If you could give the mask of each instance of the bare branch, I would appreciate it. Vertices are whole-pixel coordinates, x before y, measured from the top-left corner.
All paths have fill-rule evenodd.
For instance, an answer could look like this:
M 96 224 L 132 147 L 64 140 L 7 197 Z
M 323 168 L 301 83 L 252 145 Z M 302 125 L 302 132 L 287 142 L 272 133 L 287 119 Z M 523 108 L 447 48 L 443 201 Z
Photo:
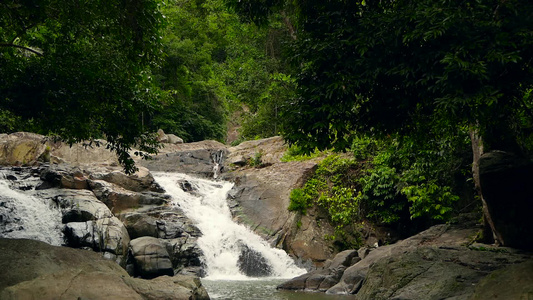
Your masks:
M 42 55 L 44 54 L 36 50 L 32 49 L 28 47 L 18 45 L 14 44 L 0 44 L 0 47 L 12 47 L 22 49 L 33 53 L 40 56 L 44 56 Z

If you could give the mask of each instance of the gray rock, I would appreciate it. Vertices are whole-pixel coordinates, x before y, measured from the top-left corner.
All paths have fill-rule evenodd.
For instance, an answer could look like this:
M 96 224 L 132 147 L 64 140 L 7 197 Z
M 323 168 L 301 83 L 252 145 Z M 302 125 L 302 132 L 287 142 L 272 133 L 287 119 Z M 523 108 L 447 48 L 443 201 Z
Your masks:
M 168 141 L 168 137 L 162 129 L 158 129 L 157 134 L 157 141 L 161 142 L 162 143 L 166 143 Z
M 478 282 L 492 272 L 508 265 L 531 260 L 531 255 L 507 249 L 477 246 L 467 247 L 477 229 L 448 225 L 437 225 L 410 238 L 391 245 L 379 247 L 366 254 L 365 258 L 359 261 L 350 257 L 354 252 L 342 252 L 333 260 L 327 264 L 329 268 L 308 273 L 282 284 L 279 288 L 288 289 L 322 291 L 326 289 L 326 294 L 355 294 L 357 299 L 466 299 L 472 295 Z
M 125 281 L 131 284 L 132 288 L 141 295 L 145 299 L 166 299 L 209 300 L 210 298 L 207 292 L 203 286 L 199 278 L 195 276 L 176 275 L 172 277 L 166 276 L 162 276 L 149 280 L 145 280 L 134 278 L 129 278 Z
M 101 180 L 109 182 L 121 187 L 129 191 L 140 192 L 148 190 L 153 189 L 154 179 L 152 175 L 148 169 L 142 167 L 138 167 L 138 171 L 132 175 L 127 175 L 120 171 L 116 171 L 105 173 L 94 173 L 90 175 L 90 180 Z
M 357 293 L 357 299 L 430 299 L 465 298 L 472 294 L 478 282 L 493 271 L 511 263 L 515 263 L 524 259 L 519 257 L 510 257 L 506 254 L 491 252 L 472 251 L 465 248 L 452 249 L 429 246 L 422 246 L 414 251 L 392 256 L 378 261 L 371 266 L 362 287 Z
M 142 165 L 153 171 L 176 172 L 191 174 L 213 179 L 215 163 L 215 157 L 219 158 L 219 151 L 225 152 L 226 151 L 223 145 L 219 148 L 203 149 L 196 149 L 156 155 L 151 160 L 138 162 Z
M 108 217 L 106 218 L 101 218 L 93 221 L 81 222 L 70 222 L 65 225 L 64 233 L 67 246 L 75 248 L 82 248 L 87 247 L 98 252 L 109 252 L 118 256 L 119 262 L 120 263 L 124 262 L 122 260 L 126 253 L 129 241 L 129 236 L 127 231 L 122 222 L 115 217 Z
M 533 296 L 533 260 L 529 260 L 525 262 L 509 266 L 494 272 L 484 278 L 476 285 L 474 293 L 469 299 L 472 300 L 497 299 L 531 299 Z
M 372 249 L 366 247 L 362 247 L 356 251 L 358 251 L 358 256 L 362 259 L 363 259 L 370 253 Z
M 119 217 L 124 221 L 126 226 L 134 235 L 143 236 L 139 234 L 158 237 L 164 239 L 169 239 L 192 236 L 193 237 L 198 237 L 202 235 L 200 231 L 196 226 L 192 220 L 190 220 L 180 208 L 175 206 L 156 206 L 158 207 L 148 206 L 132 212 L 125 212 L 120 214 Z M 140 230 L 142 229 L 144 233 L 136 232 L 136 230 Z
M 337 254 L 332 261 L 328 268 L 333 269 L 335 269 L 342 266 L 347 267 L 353 264 L 354 262 L 354 258 L 358 256 L 358 252 L 355 250 L 346 250 Z
M 159 237 L 158 231 L 157 220 L 154 218 L 144 213 L 127 213 L 127 214 L 120 216 L 124 223 L 131 239 L 135 239 L 139 237 L 148 236 L 155 237 Z
M 183 139 L 173 134 L 167 134 L 167 142 L 171 144 L 182 144 L 184 142 Z
M 231 164 L 239 166 L 245 165 L 248 161 L 259 153 L 260 153 L 262 163 L 268 165 L 278 163 L 288 147 L 281 136 L 274 137 L 243 142 L 236 146 L 229 148 L 229 152 L 226 163 L 228 168 L 231 168 Z
M 346 250 L 339 253 L 325 265 L 324 269 L 316 270 L 300 276 L 286 282 L 278 286 L 278 289 L 296 290 L 315 291 L 324 292 L 336 285 L 339 281 L 345 270 L 354 260 L 357 256 L 357 251 L 353 250 Z
M 45 189 L 55 187 L 59 187 L 69 189 L 87 189 L 88 187 L 87 180 L 86 176 L 82 170 L 64 163 L 59 165 L 52 165 L 41 170 L 40 174 L 41 180 L 45 181 L 39 186 L 35 188 L 38 190 Z
M 73 189 L 86 189 L 88 188 L 87 177 L 80 170 L 76 170 L 72 172 L 70 173 L 72 174 L 63 174 L 61 177 L 61 186 L 62 188 Z
M 87 190 L 52 189 L 38 193 L 42 198 L 50 198 L 58 204 L 62 211 L 63 215 L 63 223 L 76 222 L 82 222 L 112 217 L 112 214 L 108 207 L 96 198 L 92 192 Z
M 193 275 L 202 277 L 205 276 L 205 265 L 202 263 L 204 254 L 197 244 L 197 238 L 188 236 L 172 239 L 160 239 L 161 243 L 166 246 L 175 274 Z
M 134 261 L 135 275 L 148 279 L 166 275 L 173 276 L 174 274 L 173 268 L 167 250 L 157 238 L 151 237 L 141 237 L 130 241 L 130 251 Z
M 136 192 L 125 189 L 115 184 L 102 180 L 89 180 L 89 185 L 96 197 L 108 206 L 115 214 L 125 210 L 138 208 L 144 205 L 159 205 L 166 204 L 170 196 L 149 191 L 145 192 Z
M 244 274 L 251 277 L 263 277 L 271 275 L 272 270 L 272 266 L 268 262 L 259 252 L 254 250 L 243 244 L 244 245 L 240 245 L 241 251 L 239 258 L 237 263 L 240 271 Z
M 206 291 L 197 277 L 187 276 L 161 277 L 151 280 L 132 278 L 118 265 L 102 258 L 100 254 L 94 252 L 63 247 L 55 247 L 38 241 L 24 240 L 0 239 L 0 269 L 0 299 L 12 300 L 19 299 L 152 299 L 173 299 L 182 300 L 196 299 L 200 300 L 209 299 Z

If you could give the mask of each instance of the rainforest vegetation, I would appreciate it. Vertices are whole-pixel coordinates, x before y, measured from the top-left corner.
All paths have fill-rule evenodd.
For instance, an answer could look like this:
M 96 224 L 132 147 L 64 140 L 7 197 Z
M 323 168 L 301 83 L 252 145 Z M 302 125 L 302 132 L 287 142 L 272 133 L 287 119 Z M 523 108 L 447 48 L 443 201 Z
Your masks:
M 0 132 L 31 131 L 73 142 L 105 138 L 129 172 L 135 168 L 128 151 L 136 145 L 145 154 L 156 153 L 158 145 L 153 134 L 158 128 L 179 135 L 187 142 L 211 139 L 234 144 L 246 140 L 281 135 L 292 145 L 285 159 L 290 160 L 331 155 L 320 163 L 316 172 L 302 188 L 293 191 L 289 209 L 303 213 L 314 204 L 322 207 L 339 230 L 366 219 L 379 223 L 398 226 L 417 225 L 423 227 L 433 222 L 447 221 L 458 212 L 480 207 L 472 163 L 481 152 L 498 149 L 529 157 L 533 148 L 533 2 L 524 0 L 319 1 L 247 0 L 121 0 L 99 1 L 8 0 L 0 2 Z

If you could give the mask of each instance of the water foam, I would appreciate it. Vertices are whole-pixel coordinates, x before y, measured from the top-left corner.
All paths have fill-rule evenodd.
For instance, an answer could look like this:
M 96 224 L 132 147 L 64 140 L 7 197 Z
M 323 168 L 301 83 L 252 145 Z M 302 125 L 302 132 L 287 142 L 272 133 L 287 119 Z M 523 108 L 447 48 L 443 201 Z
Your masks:
M 8 180 L 4 179 L 0 179 L 0 238 L 6 238 L 31 239 L 45 242 L 52 245 L 60 246 L 63 242 L 63 237 L 61 227 L 61 212 L 49 202 L 51 201 L 46 199 L 41 199 L 32 195 L 32 191 L 20 191 L 11 189 Z
M 205 256 L 206 271 L 208 279 L 241 280 L 247 280 L 251 278 L 243 275 L 238 266 L 239 256 L 242 252 L 243 247 L 247 247 L 252 250 L 257 252 L 266 259 L 270 267 L 270 276 L 278 278 L 291 278 L 302 274 L 306 271 L 296 266 L 291 258 L 281 249 L 272 248 L 266 241 L 244 226 L 236 223 L 232 220 L 231 213 L 226 201 L 227 194 L 234 185 L 229 182 L 217 181 L 195 178 L 185 174 L 171 173 L 158 173 L 153 174 L 157 182 L 172 196 L 174 204 L 182 208 L 189 218 L 196 222 L 203 235 L 198 239 L 198 243 Z M 179 184 L 185 181 L 190 183 L 193 188 L 193 192 L 184 192 Z

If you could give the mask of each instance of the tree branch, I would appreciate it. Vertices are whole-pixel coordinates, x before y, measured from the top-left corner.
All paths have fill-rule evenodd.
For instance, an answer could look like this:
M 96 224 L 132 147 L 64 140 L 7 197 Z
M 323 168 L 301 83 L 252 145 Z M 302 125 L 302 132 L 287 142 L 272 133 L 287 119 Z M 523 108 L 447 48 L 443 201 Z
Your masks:
M 32 49 L 28 47 L 18 45 L 14 44 L 0 44 L 0 47 L 12 47 L 22 49 L 33 53 L 40 56 L 44 56 L 42 55 L 44 54 L 36 50 Z
M 289 17 L 286 15 L 285 11 L 281 11 L 281 14 L 283 21 L 285 24 L 288 30 L 291 37 L 293 41 L 297 40 L 297 36 L 294 27 L 290 21 Z

